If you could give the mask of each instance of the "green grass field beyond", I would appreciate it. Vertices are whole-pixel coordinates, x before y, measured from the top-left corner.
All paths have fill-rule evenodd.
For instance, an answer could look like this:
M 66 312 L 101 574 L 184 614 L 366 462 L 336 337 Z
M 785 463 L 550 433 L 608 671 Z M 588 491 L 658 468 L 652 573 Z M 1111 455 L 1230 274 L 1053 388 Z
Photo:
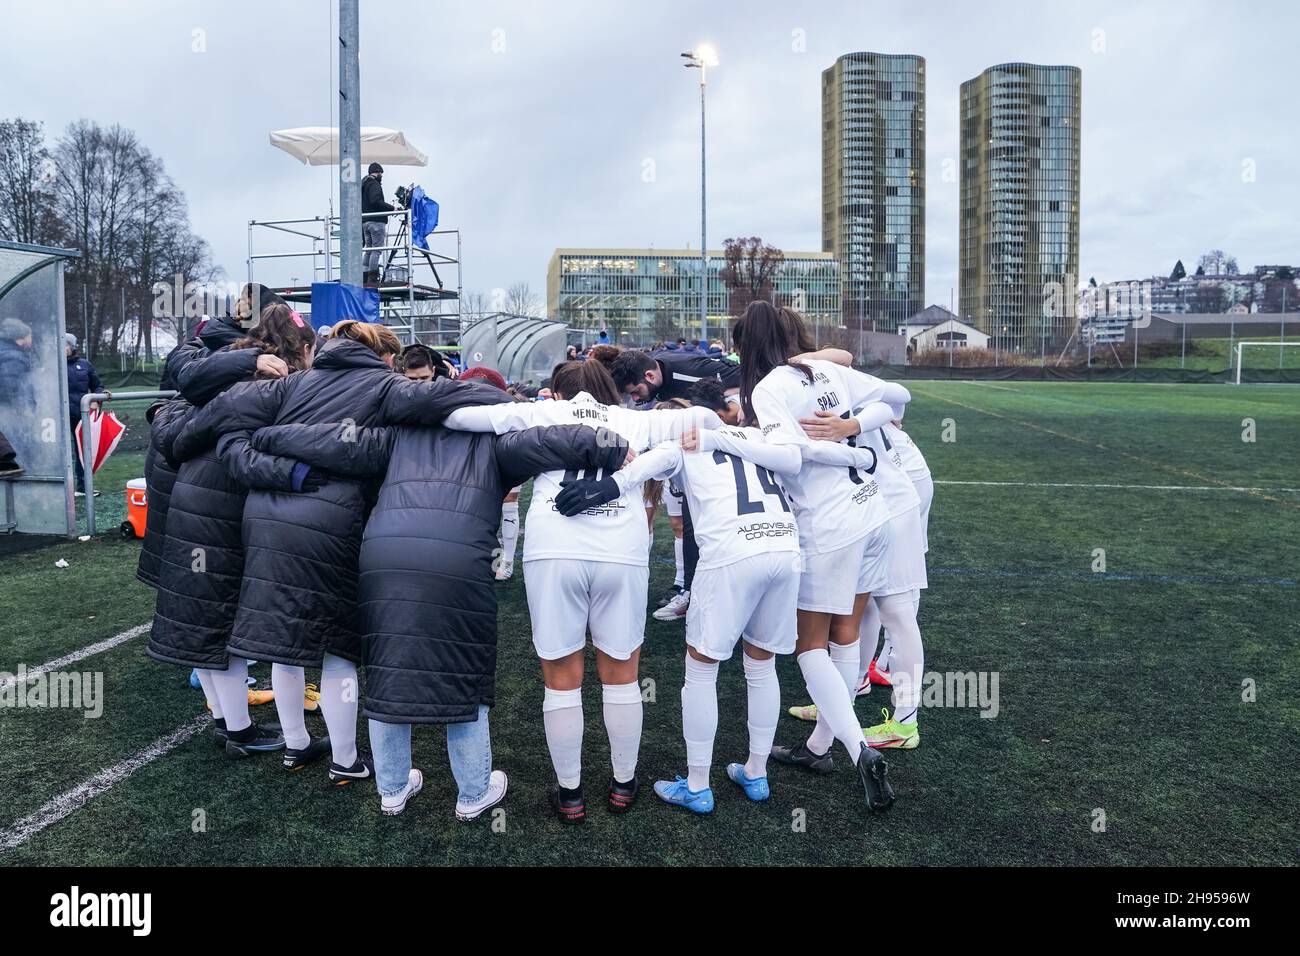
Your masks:
M 991 720 L 972 707 L 930 707 L 921 714 L 921 748 L 889 757 L 899 802 L 887 816 L 869 818 L 843 754 L 827 779 L 773 766 L 771 801 L 751 805 L 722 777 L 721 766 L 745 754 L 744 682 L 738 659 L 722 665 L 713 817 L 700 818 L 659 805 L 650 795 L 627 817 L 610 817 L 600 806 L 609 760 L 595 672 L 586 687 L 586 781 L 593 810 L 585 827 L 563 828 L 546 812 L 542 793 L 551 773 L 540 717 L 542 689 L 531 646 L 522 572 L 501 589 L 499 703 L 491 714 L 496 764 L 511 774 L 502 826 L 457 824 L 442 732 L 417 728 L 414 753 L 427 785 L 402 818 L 383 818 L 372 786 L 329 789 L 321 769 L 286 775 L 271 758 L 230 762 L 201 734 L 120 781 L 75 811 L 0 855 L 0 864 L 870 864 L 1297 864 L 1295 755 L 1300 729 L 1300 386 L 915 382 L 907 422 L 939 483 L 930 526 L 930 587 L 920 603 L 928 671 L 998 674 L 999 711 Z M 13 825 L 203 713 L 202 698 L 181 670 L 150 662 L 141 636 L 72 666 L 104 674 L 106 705 L 99 720 L 64 710 L 0 710 L 0 848 Z M 5 557 L 0 574 L 0 672 L 51 660 L 151 620 L 153 593 L 133 579 L 139 544 L 110 535 Z M 683 627 L 649 620 L 642 664 L 650 690 L 639 774 L 644 784 L 685 771 L 680 727 Z M 139 444 L 125 447 L 102 480 L 101 515 L 118 514 L 123 480 L 141 473 Z M 652 567 L 652 601 L 671 582 L 671 537 L 660 518 Z M 785 704 L 806 701 L 795 663 L 779 665 Z M 886 699 L 879 689 L 857 702 L 864 723 L 875 721 Z M 777 741 L 796 742 L 809 728 L 783 715 Z

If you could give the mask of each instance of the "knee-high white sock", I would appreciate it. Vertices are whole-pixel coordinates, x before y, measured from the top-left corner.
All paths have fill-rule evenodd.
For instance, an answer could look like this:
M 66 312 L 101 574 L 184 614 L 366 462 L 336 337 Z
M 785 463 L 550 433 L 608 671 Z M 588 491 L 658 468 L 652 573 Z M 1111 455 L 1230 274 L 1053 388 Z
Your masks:
M 357 723 L 359 704 L 359 684 L 356 666 L 350 661 L 326 652 L 323 661 L 321 684 L 321 709 L 330 737 L 333 761 L 341 767 L 351 767 L 356 764 L 358 757 L 356 745 Z
M 875 658 L 881 630 L 879 610 L 873 598 L 867 602 L 862 618 L 859 635 L 858 686 L 867 675 L 871 661 Z M 888 660 L 887 656 L 883 656 L 877 668 L 882 668 Z
M 519 505 L 517 501 L 503 503 L 501 525 L 501 552 L 499 568 L 512 568 L 516 552 L 519 529 Z
M 677 536 L 674 540 L 675 568 L 674 586 L 680 588 L 684 586 L 685 575 L 684 560 L 684 549 L 683 538 Z
M 223 671 L 209 671 L 214 685 L 214 691 L 219 700 L 227 731 L 236 732 L 246 729 L 252 722 L 249 714 L 247 694 L 247 662 L 240 658 L 231 660 L 227 669 Z
M 756 778 L 765 776 L 767 761 L 773 744 L 780 711 L 780 691 L 775 658 L 759 660 L 742 653 L 747 688 L 748 708 L 749 755 L 745 767 L 746 776 Z
M 843 743 L 856 765 L 865 739 L 853 708 L 851 694 L 843 677 L 832 662 L 828 650 L 814 649 L 798 655 L 798 662 L 813 702 L 818 706 L 819 726 L 824 719 L 834 738 Z M 818 753 L 824 753 L 827 748 L 815 750 L 811 738 L 808 747 Z M 852 665 L 856 668 L 856 657 Z
M 272 663 L 271 682 L 277 712 L 287 749 L 301 750 L 309 745 L 310 737 L 306 729 L 304 714 L 305 673 L 302 667 Z
M 848 645 L 829 644 L 828 653 L 831 662 L 844 681 L 848 690 L 850 702 L 854 701 L 858 682 L 859 649 L 862 643 L 860 639 Z M 816 753 L 823 753 L 829 749 L 836 735 L 827 719 L 820 714 L 820 707 L 815 728 L 808 741 L 808 746 Z
M 602 685 L 603 714 L 611 751 L 611 760 L 614 779 L 622 784 L 634 779 L 638 759 L 643 719 L 643 707 L 639 683 L 632 682 L 619 685 Z
M 689 788 L 695 792 L 709 787 L 709 774 L 718 722 L 718 711 L 716 686 L 719 663 L 700 662 L 688 654 L 685 661 L 685 680 L 681 693 L 683 732 L 686 744 Z
M 893 647 L 890 670 L 895 708 L 894 718 L 902 722 L 915 721 L 920 701 L 920 689 L 924 666 L 924 656 L 922 640 L 911 593 L 900 593 L 880 598 L 882 619 L 893 640 Z
M 219 698 L 217 694 L 211 671 L 207 669 L 196 669 L 195 672 L 198 678 L 210 711 L 214 720 L 221 721 L 225 718 Z
M 567 790 L 577 787 L 581 779 L 581 756 L 584 725 L 580 688 L 571 690 L 555 690 L 548 687 L 545 691 L 543 705 L 544 729 L 558 784 Z

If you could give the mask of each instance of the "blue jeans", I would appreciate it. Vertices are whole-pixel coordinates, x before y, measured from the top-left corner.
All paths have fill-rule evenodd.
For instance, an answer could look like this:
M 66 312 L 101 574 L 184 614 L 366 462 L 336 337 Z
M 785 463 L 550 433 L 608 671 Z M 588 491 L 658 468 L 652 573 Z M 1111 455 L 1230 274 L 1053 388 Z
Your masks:
M 472 722 L 446 724 L 448 755 L 453 775 L 457 783 L 459 800 L 465 803 L 472 803 L 482 798 L 488 787 L 492 768 L 488 706 L 480 706 L 478 719 Z M 407 785 L 412 764 L 411 750 L 412 724 L 388 723 L 371 719 L 369 723 L 369 736 L 375 767 L 377 786 L 381 797 L 396 795 Z

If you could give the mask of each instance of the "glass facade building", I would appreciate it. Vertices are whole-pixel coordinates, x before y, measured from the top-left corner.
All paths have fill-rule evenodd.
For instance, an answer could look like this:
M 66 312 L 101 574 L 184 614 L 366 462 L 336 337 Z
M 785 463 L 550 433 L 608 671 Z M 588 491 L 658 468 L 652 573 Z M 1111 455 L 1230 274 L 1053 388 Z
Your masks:
M 698 251 L 641 249 L 561 248 L 551 256 L 547 278 L 547 315 L 573 328 L 609 330 L 612 340 L 621 345 L 648 345 L 660 340 L 699 337 L 701 256 Z M 809 323 L 838 325 L 840 305 L 838 271 L 834 257 L 826 253 L 787 252 L 773 283 L 776 304 L 793 306 Z M 727 264 L 722 251 L 709 251 L 708 306 L 710 338 L 717 338 L 730 327 L 731 298 L 720 274 Z
M 1078 67 L 1010 63 L 994 66 L 960 86 L 960 148 L 961 152 L 959 277 L 961 314 L 992 337 L 994 347 L 1032 353 L 1063 347 L 1074 323 L 1065 304 L 1074 301 L 1078 286 L 1080 161 L 1081 73 Z
M 839 264 L 843 321 L 847 327 L 893 333 L 924 306 L 925 244 L 925 59 L 919 56 L 863 52 L 843 55 L 822 74 L 823 251 L 834 254 Z

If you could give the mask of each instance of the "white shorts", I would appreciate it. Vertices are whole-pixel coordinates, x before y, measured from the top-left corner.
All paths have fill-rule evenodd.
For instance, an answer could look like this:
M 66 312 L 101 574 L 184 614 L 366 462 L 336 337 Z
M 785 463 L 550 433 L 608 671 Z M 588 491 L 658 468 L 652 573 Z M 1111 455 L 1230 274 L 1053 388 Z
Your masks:
M 793 654 L 797 636 L 797 607 L 800 573 L 799 552 L 788 551 L 753 555 L 726 566 L 698 570 L 694 579 L 686 622 L 686 640 L 688 645 L 705 656 L 718 661 L 729 659 L 740 637 L 759 648 L 777 654 Z
M 892 533 L 891 522 L 886 522 L 860 540 L 840 549 L 816 555 L 805 555 L 799 588 L 798 609 L 842 615 L 851 614 L 856 594 L 875 592 L 888 582 L 888 551 Z
M 644 640 L 649 570 L 647 566 L 570 559 L 550 558 L 524 562 L 524 576 L 536 654 L 546 661 L 559 659 L 584 649 L 589 626 L 594 646 L 612 658 L 627 661 Z
M 668 515 L 674 517 L 681 517 L 682 513 L 682 505 L 684 494 L 672 491 L 671 481 L 664 481 L 662 488 L 661 497 Z
M 910 592 L 928 587 L 921 513 L 920 508 L 912 508 L 890 519 L 893 530 L 888 550 L 887 567 L 887 580 L 882 586 L 872 589 L 872 593 L 878 596 L 899 593 Z
M 930 510 L 934 494 L 934 485 L 931 476 L 912 481 L 921 501 L 921 516 L 922 534 L 924 545 L 924 550 L 927 554 L 929 550 L 928 533 L 928 525 Z

